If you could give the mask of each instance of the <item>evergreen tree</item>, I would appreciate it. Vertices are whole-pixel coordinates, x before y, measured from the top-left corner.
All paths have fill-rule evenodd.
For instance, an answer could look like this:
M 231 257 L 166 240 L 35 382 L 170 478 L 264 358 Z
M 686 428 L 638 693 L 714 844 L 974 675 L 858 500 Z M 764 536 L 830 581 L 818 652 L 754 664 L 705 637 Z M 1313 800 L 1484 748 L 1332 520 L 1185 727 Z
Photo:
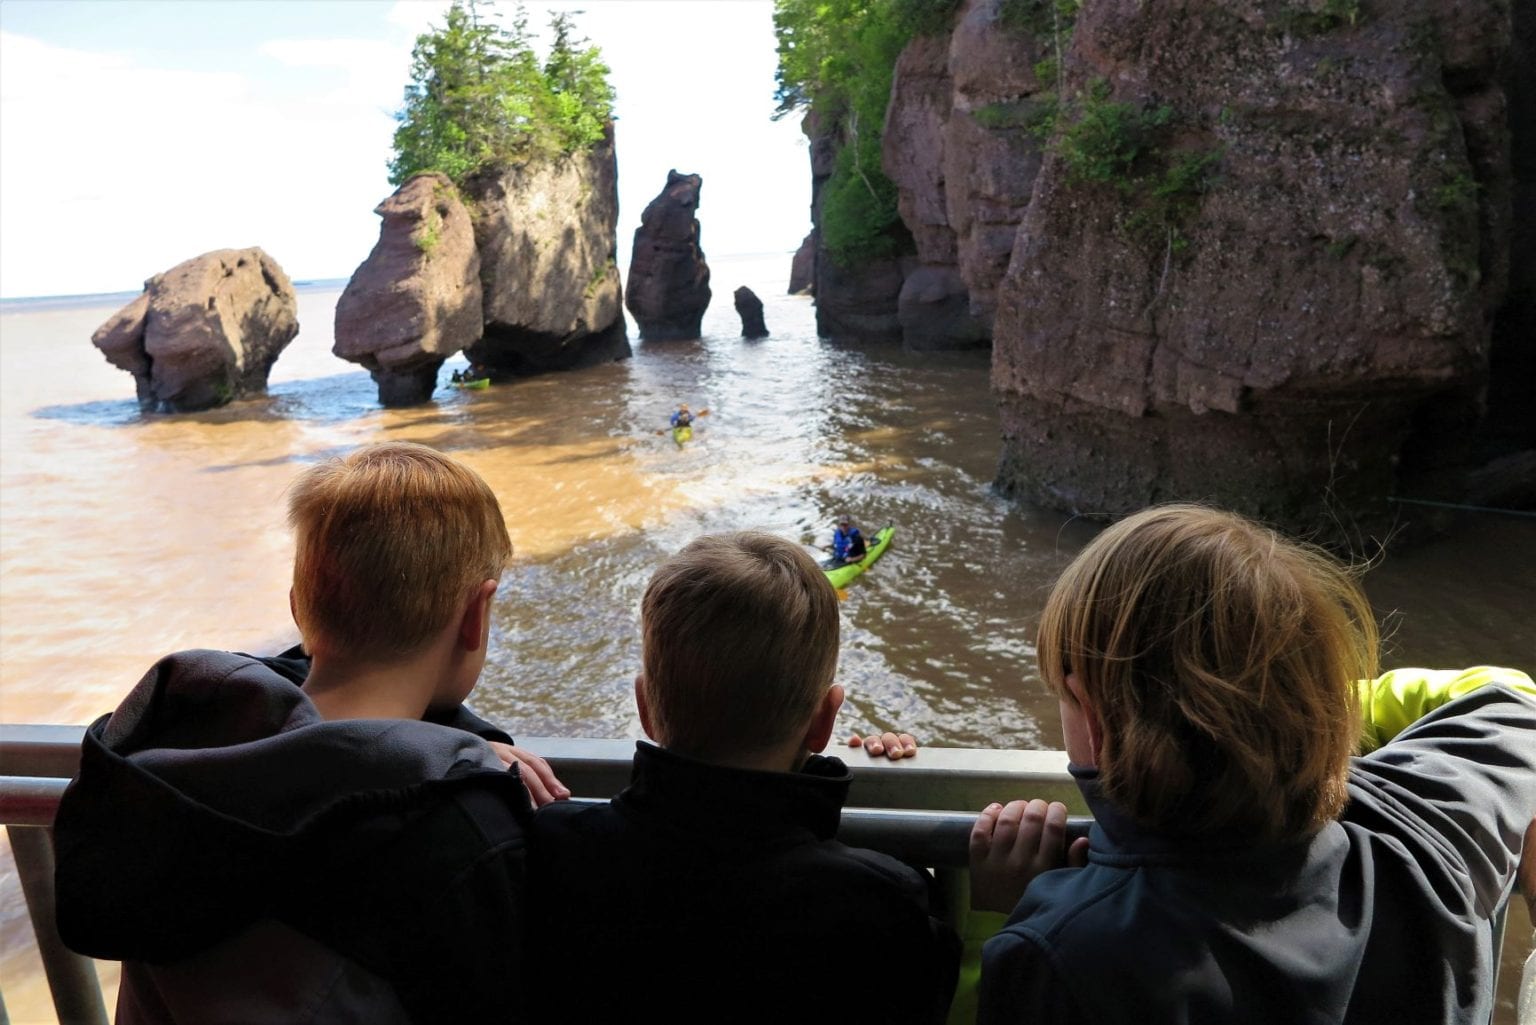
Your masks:
M 599 140 L 610 117 L 613 94 L 599 49 L 572 42 L 574 27 L 567 15 L 557 15 L 550 24 L 556 35 L 548 63 L 541 66 L 531 46 L 526 16 L 520 4 L 507 26 L 484 0 L 454 0 L 442 26 L 419 36 L 412 54 L 411 77 L 397 121 L 389 178 L 395 185 L 422 171 L 441 171 L 458 183 L 487 165 L 584 150 Z

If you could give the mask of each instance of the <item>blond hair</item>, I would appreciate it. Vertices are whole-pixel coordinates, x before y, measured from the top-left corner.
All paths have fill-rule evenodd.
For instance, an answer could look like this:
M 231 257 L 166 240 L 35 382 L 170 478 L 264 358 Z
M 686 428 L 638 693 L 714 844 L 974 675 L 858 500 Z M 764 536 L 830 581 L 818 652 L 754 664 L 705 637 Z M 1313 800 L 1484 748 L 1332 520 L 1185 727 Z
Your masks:
M 1352 571 L 1321 550 L 1296 543 L 1237 515 L 1194 505 L 1167 505 L 1142 511 L 1106 529 L 1089 544 L 1058 580 L 1044 610 L 1038 636 L 1038 661 L 1043 678 L 1064 700 L 1074 700 L 1064 680 L 1071 673 L 1102 724 L 1099 776 L 1105 796 L 1144 824 L 1180 834 L 1263 841 L 1303 837 L 1338 815 L 1345 803 L 1348 760 L 1360 732 L 1356 680 L 1375 676 L 1379 642 L 1374 617 Z
M 643 672 L 641 685 L 658 743 L 706 761 L 743 751 L 767 751 L 806 729 L 821 699 L 832 685 L 838 656 L 839 618 L 835 592 L 819 567 L 798 545 L 758 531 L 701 536 L 665 562 L 652 576 L 642 600 Z
M 497 498 L 475 471 L 426 446 L 404 441 L 370 445 L 307 469 L 289 488 L 289 521 L 296 534 L 293 592 L 295 619 L 311 651 L 318 644 L 333 654 L 369 661 L 413 653 L 447 625 L 481 581 L 499 578 L 511 554 L 511 545 Z

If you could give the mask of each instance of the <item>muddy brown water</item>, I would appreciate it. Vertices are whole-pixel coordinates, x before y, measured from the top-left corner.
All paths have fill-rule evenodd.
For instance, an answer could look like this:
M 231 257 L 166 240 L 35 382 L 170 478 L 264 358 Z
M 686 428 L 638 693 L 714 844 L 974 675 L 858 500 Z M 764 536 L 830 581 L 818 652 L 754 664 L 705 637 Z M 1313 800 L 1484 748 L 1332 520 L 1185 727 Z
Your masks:
M 281 499 L 291 477 L 314 461 L 378 439 L 418 440 L 455 454 L 481 472 L 502 499 L 517 554 L 499 593 L 487 670 L 471 703 L 519 735 L 638 737 L 630 686 L 638 664 L 636 610 L 645 581 L 657 562 L 701 532 L 761 527 L 812 546 L 828 542 L 833 516 L 847 510 L 869 531 L 892 522 L 896 541 L 875 570 L 846 590 L 840 679 L 849 693 L 839 729 L 903 726 L 935 746 L 1059 748 L 1055 704 L 1033 669 L 1033 626 L 1053 578 L 1097 527 L 1062 515 L 1011 507 L 990 492 L 999 443 L 985 354 L 914 356 L 896 347 L 844 348 L 816 339 L 811 300 L 783 295 L 789 254 L 712 260 L 717 294 L 697 343 L 636 343 L 632 360 L 470 392 L 443 388 L 429 407 L 380 410 L 368 375 L 329 354 L 336 287 L 301 288 L 299 337 L 275 365 L 268 396 L 200 415 L 141 417 L 129 375 L 105 364 L 88 335 L 125 298 L 5 304 L 0 310 L 0 722 L 86 722 L 111 708 L 161 653 L 194 646 L 270 651 L 294 639 L 286 602 L 290 552 Z M 1367 584 L 1390 633 L 1388 664 L 1536 666 L 1536 520 L 1459 514 L 1442 541 L 1382 560 Z M 769 339 L 745 342 L 728 295 L 743 284 L 765 299 Z M 683 448 L 661 432 L 675 402 L 709 410 Z

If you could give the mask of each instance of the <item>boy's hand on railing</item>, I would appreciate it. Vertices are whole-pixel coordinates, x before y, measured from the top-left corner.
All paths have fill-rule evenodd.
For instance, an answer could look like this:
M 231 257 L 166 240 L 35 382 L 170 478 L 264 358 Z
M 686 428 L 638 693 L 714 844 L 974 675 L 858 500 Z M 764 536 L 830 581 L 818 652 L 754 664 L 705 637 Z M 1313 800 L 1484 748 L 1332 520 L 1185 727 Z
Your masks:
M 541 807 L 554 801 L 568 799 L 571 795 L 570 790 L 558 780 L 552 768 L 546 760 L 522 748 L 495 741 L 487 741 L 506 767 L 518 765 L 521 779 L 529 793 L 535 807 Z
M 916 756 L 918 744 L 914 737 L 908 733 L 885 732 L 881 734 L 873 734 L 862 738 L 856 734 L 850 737 L 847 743 L 849 747 L 863 747 L 870 757 L 880 757 L 883 753 L 890 761 Z
M 1068 848 L 1066 844 L 1067 810 L 1065 804 L 1036 799 L 1028 802 L 1020 800 L 1003 805 L 993 803 L 983 810 L 972 829 L 969 847 L 972 909 L 980 911 L 1013 912 L 1030 881 L 1042 872 L 1061 867 L 1081 867 L 1087 864 L 1088 840 L 1081 837 Z

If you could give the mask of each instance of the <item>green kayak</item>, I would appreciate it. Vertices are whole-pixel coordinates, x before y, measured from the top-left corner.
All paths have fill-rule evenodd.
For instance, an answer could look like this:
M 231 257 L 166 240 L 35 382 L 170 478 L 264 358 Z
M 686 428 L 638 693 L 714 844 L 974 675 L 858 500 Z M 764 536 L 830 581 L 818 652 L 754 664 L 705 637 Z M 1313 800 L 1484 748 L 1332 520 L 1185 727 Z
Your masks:
M 489 378 L 478 378 L 465 381 L 464 380 L 451 382 L 451 385 L 456 388 L 466 390 L 478 390 L 488 388 L 491 382 Z
M 890 544 L 894 531 L 893 525 L 888 525 L 876 533 L 872 541 L 868 546 L 865 557 L 858 562 L 831 567 L 829 561 L 822 564 L 823 571 L 835 588 L 844 588 L 878 560 Z
M 675 442 L 680 446 L 692 439 L 693 433 L 691 425 L 682 425 L 672 428 L 672 436 Z

